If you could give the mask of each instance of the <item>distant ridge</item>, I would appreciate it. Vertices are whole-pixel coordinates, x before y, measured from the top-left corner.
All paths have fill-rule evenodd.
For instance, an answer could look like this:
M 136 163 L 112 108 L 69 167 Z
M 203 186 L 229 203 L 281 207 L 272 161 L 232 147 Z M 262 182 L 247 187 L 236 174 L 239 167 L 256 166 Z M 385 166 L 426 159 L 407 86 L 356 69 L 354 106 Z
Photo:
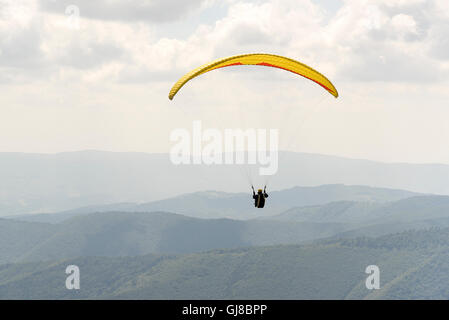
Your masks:
M 196 165 L 173 165 L 166 154 L 129 153 L 94 151 L 83 151 L 51 154 L 0 153 L 0 216 L 29 213 L 55 212 L 93 205 L 129 202 L 140 203 L 160 200 L 188 193 L 205 190 L 213 190 L 236 193 L 240 192 L 249 193 L 248 179 L 242 174 L 240 167 L 229 165 L 214 166 Z M 406 190 L 422 193 L 449 194 L 449 165 L 437 164 L 420 164 L 384 163 L 365 160 L 347 159 L 340 157 L 302 153 L 283 152 L 279 153 L 279 172 L 270 179 L 269 191 L 287 189 L 298 185 L 307 186 L 316 186 L 330 184 L 361 185 Z
M 295 187 L 279 191 L 271 191 L 266 207 L 262 210 L 254 208 L 250 193 L 230 193 L 215 191 L 194 192 L 162 200 L 143 203 L 122 203 L 103 205 L 89 206 L 51 214 L 38 214 L 15 216 L 10 217 L 26 221 L 31 221 L 57 223 L 72 217 L 88 213 L 113 211 L 132 212 L 143 212 L 162 211 L 175 212 L 183 215 L 200 218 L 215 218 L 248 219 L 275 215 L 295 207 L 326 204 L 330 202 L 342 201 L 387 202 L 412 197 L 420 194 L 407 191 L 363 186 L 350 186 L 334 184 L 314 187 Z

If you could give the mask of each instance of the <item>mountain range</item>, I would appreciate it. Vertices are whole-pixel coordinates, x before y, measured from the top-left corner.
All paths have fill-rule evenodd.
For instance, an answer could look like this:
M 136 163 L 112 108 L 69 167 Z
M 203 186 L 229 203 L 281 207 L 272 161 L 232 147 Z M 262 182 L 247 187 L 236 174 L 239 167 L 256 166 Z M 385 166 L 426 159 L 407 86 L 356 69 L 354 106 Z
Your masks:
M 235 165 L 175 165 L 171 163 L 168 154 L 125 153 L 97 151 L 82 151 L 53 154 L 0 153 L 0 216 L 7 216 L 17 214 L 57 212 L 87 206 L 128 202 L 145 203 L 170 198 L 184 194 L 207 190 L 230 193 L 250 193 L 248 177 L 243 174 L 241 166 Z M 279 152 L 279 169 L 276 175 L 270 178 L 268 187 L 270 192 L 292 188 L 298 185 L 305 186 L 316 186 L 328 184 L 367 185 L 376 187 L 407 190 L 419 193 L 449 195 L 449 165 L 433 164 L 384 163 L 365 160 L 348 159 L 340 157 L 301 153 Z
M 12 218 L 0 220 L 0 263 L 65 259 L 82 256 L 133 256 L 153 253 L 162 254 L 184 254 L 216 249 L 223 249 L 284 244 L 299 244 L 327 238 L 335 239 L 365 236 L 374 237 L 414 229 L 419 230 L 434 227 L 449 227 L 449 196 L 419 195 L 392 201 L 366 201 L 367 189 L 378 195 L 383 193 L 376 189 L 339 186 L 340 194 L 346 194 L 342 189 L 352 194 L 363 195 L 363 201 L 336 201 L 318 205 L 294 207 L 276 215 L 244 220 L 224 218 L 201 218 L 160 211 L 142 212 L 109 211 L 101 212 L 79 212 L 68 215 L 63 213 L 61 219 L 58 214 L 40 215 L 29 221 L 23 221 Z M 288 195 L 293 190 L 286 190 Z M 361 189 L 361 193 L 353 192 Z M 32 218 L 34 215 L 24 216 Z
M 0 299 L 289 299 L 447 299 L 449 295 L 448 277 L 449 261 L 449 228 L 418 231 L 411 231 L 374 238 L 359 238 L 343 240 L 329 240 L 318 243 L 303 245 L 288 245 L 216 250 L 198 253 L 171 255 L 154 254 L 131 257 L 83 257 L 51 261 L 0 265 Z M 80 270 L 80 290 L 67 290 L 64 285 L 66 277 L 65 270 L 68 265 L 77 265 Z M 366 267 L 371 265 L 378 266 L 380 274 L 380 289 L 368 290 L 365 284 L 367 278 Z
M 157 201 L 142 203 L 116 203 L 105 205 L 88 206 L 56 213 L 15 215 L 9 217 L 26 221 L 47 222 L 53 223 L 62 221 L 75 216 L 88 213 L 113 211 L 128 212 L 146 212 L 161 211 L 172 212 L 198 218 L 228 218 L 241 220 L 274 215 L 294 207 L 320 205 L 338 201 L 355 201 L 380 203 L 398 200 L 420 195 L 409 191 L 361 186 L 350 186 L 334 184 L 314 187 L 296 187 L 284 190 L 270 192 L 266 205 L 263 210 L 255 208 L 251 193 L 229 193 L 214 191 L 195 192 Z

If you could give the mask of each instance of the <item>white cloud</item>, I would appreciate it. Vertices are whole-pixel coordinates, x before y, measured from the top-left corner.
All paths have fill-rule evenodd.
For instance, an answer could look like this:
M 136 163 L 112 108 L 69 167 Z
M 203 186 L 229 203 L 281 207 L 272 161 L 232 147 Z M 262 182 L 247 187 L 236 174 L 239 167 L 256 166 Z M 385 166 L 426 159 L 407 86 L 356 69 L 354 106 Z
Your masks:
M 401 35 L 406 35 L 410 33 L 413 34 L 417 34 L 417 26 L 416 22 L 413 17 L 405 14 L 398 14 L 394 16 L 393 16 L 391 20 L 391 23 L 393 30 Z
M 232 1 L 226 16 L 211 25 L 201 25 L 186 39 L 155 38 L 153 28 L 144 23 L 112 21 L 98 14 L 97 19 L 81 19 L 81 30 L 71 30 L 65 27 L 66 16 L 38 12 L 21 14 L 22 18 L 15 20 L 11 14 L 3 18 L 0 33 L 9 34 L 14 28 L 16 35 L 2 38 L 0 45 L 2 56 L 1 64 L 8 66 L 22 66 L 42 68 L 47 65 L 55 70 L 54 66 L 74 68 L 91 72 L 105 70 L 104 64 L 111 63 L 116 71 L 114 78 L 105 73 L 109 79 L 123 82 L 166 80 L 163 73 L 171 74 L 174 70 L 190 68 L 214 58 L 245 52 L 271 52 L 288 55 L 316 66 L 325 66 L 329 75 L 349 80 L 352 76 L 355 81 L 378 80 L 383 72 L 388 71 L 390 75 L 383 79 L 389 81 L 406 81 L 411 80 L 434 81 L 446 76 L 446 70 L 438 67 L 438 60 L 446 57 L 447 38 L 444 31 L 449 19 L 439 18 L 436 25 L 422 26 L 410 11 L 430 10 L 427 15 L 439 13 L 435 5 L 432 10 L 424 1 L 346 1 L 334 17 L 329 20 L 322 7 L 310 1 L 285 1 L 274 0 L 261 2 Z M 117 11 L 122 4 L 112 1 L 106 11 Z M 157 2 L 145 2 L 146 7 L 157 8 Z M 52 9 L 56 4 L 50 0 L 43 8 Z M 396 13 L 402 7 L 407 8 L 408 14 Z M 436 75 L 429 78 L 429 72 Z M 411 65 L 416 66 L 407 72 Z
M 130 0 L 126 1 L 114 0 L 97 0 L 93 1 L 89 0 L 63 1 L 47 0 L 40 0 L 39 3 L 43 11 L 59 14 L 64 14 L 67 6 L 74 5 L 78 7 L 82 16 L 92 19 L 131 22 L 137 21 L 151 23 L 158 23 L 176 20 L 188 14 L 192 11 L 201 7 L 210 5 L 210 0 L 191 0 L 187 1 L 169 0 Z
M 264 110 L 264 116 L 249 125 L 282 125 L 283 116 L 294 110 L 306 114 L 316 92 L 321 92 L 321 88 L 282 71 L 231 68 L 203 76 L 185 87 L 175 103 L 168 103 L 167 95 L 172 83 L 185 72 L 212 59 L 244 52 L 270 52 L 292 57 L 310 65 L 326 75 L 335 83 L 341 94 L 340 99 L 327 103 L 338 106 L 309 119 L 302 134 L 309 138 L 302 141 L 297 150 L 326 153 L 338 153 L 339 144 L 345 142 L 339 154 L 385 160 L 429 159 L 449 162 L 449 156 L 443 154 L 439 145 L 449 134 L 440 127 L 441 137 L 437 139 L 435 134 L 427 136 L 436 142 L 425 145 L 426 155 L 416 151 L 401 159 L 401 148 L 394 149 L 389 142 L 404 143 L 410 153 L 413 139 L 421 141 L 426 132 L 414 133 L 411 125 L 401 124 L 401 132 L 391 139 L 385 132 L 395 135 L 394 119 L 401 117 L 408 108 L 413 110 L 413 125 L 419 124 L 419 106 L 425 103 L 428 110 L 442 106 L 448 97 L 443 89 L 447 84 L 449 68 L 449 9 L 447 1 L 346 0 L 334 11 L 326 10 L 319 2 L 308 0 L 227 1 L 225 5 L 219 1 L 142 2 L 143 8 L 117 1 L 78 2 L 81 12 L 80 29 L 71 29 L 64 14 L 65 2 L 46 2 L 40 8 L 35 1 L 0 1 L 0 87 L 5 89 L 0 104 L 4 107 L 0 123 L 2 135 L 14 137 L 8 142 L 0 141 L 0 150 L 10 150 L 57 151 L 90 148 L 123 150 L 161 151 L 167 146 L 162 133 L 199 117 L 212 124 L 218 115 L 223 123 L 235 124 L 235 114 L 245 108 L 251 114 Z M 213 22 L 207 19 L 188 28 L 193 31 L 182 37 L 159 37 L 159 30 L 183 19 L 184 14 L 201 15 L 202 8 L 215 6 L 222 11 Z M 445 109 L 440 108 L 435 119 L 428 113 L 428 121 L 441 127 Z M 23 114 L 32 115 L 23 127 L 17 126 Z M 376 126 L 381 117 L 392 117 L 381 126 Z M 334 128 L 339 132 L 326 133 L 326 126 Z M 379 142 L 374 149 L 364 141 Z M 61 136 L 52 140 L 52 128 Z M 151 145 L 143 135 L 151 136 Z M 364 128 L 370 128 L 369 132 L 360 133 Z

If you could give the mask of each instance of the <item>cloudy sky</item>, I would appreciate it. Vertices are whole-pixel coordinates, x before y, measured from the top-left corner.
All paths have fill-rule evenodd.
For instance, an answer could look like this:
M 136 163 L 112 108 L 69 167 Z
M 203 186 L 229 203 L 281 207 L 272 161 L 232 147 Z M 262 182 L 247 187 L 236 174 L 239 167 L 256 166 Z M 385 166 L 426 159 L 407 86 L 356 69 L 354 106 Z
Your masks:
M 39 152 L 48 153 L 92 149 L 116 151 L 165 152 L 170 149 L 169 134 L 174 128 L 190 128 L 193 120 L 200 119 L 206 127 L 231 128 L 279 128 L 282 149 L 385 161 L 449 163 L 449 2 L 445 0 L 272 0 L 262 1 L 226 0 L 98 0 L 94 1 L 18 0 L 0 0 L 0 152 Z M 339 90 L 340 97 L 335 99 L 318 86 L 292 74 L 269 68 L 234 67 L 207 74 L 187 84 L 171 102 L 167 98 L 170 88 L 180 76 L 203 63 L 226 56 L 252 52 L 263 52 L 284 55 L 308 64 L 327 76 Z

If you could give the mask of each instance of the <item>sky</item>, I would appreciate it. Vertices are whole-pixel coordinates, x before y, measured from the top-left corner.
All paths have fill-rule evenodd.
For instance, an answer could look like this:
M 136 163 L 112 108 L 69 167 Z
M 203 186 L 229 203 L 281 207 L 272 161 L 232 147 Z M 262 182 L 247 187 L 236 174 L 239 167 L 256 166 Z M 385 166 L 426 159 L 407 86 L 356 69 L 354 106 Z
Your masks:
M 170 132 L 179 128 L 191 128 L 193 120 L 201 120 L 206 128 L 272 128 L 280 130 L 280 148 L 291 151 L 326 154 L 388 162 L 449 163 L 449 90 L 449 2 L 444 0 L 264 0 L 254 1 L 232 0 L 129 0 L 66 1 L 46 0 L 0 0 L 0 152 L 27 152 L 52 153 L 92 149 L 114 151 L 167 152 L 171 149 Z M 209 73 L 190 81 L 171 102 L 167 96 L 171 87 L 179 77 L 198 66 L 215 59 L 238 54 L 259 52 L 279 54 L 305 63 L 327 76 L 339 90 L 340 97 L 335 99 L 314 83 L 284 71 L 260 67 L 235 67 Z

